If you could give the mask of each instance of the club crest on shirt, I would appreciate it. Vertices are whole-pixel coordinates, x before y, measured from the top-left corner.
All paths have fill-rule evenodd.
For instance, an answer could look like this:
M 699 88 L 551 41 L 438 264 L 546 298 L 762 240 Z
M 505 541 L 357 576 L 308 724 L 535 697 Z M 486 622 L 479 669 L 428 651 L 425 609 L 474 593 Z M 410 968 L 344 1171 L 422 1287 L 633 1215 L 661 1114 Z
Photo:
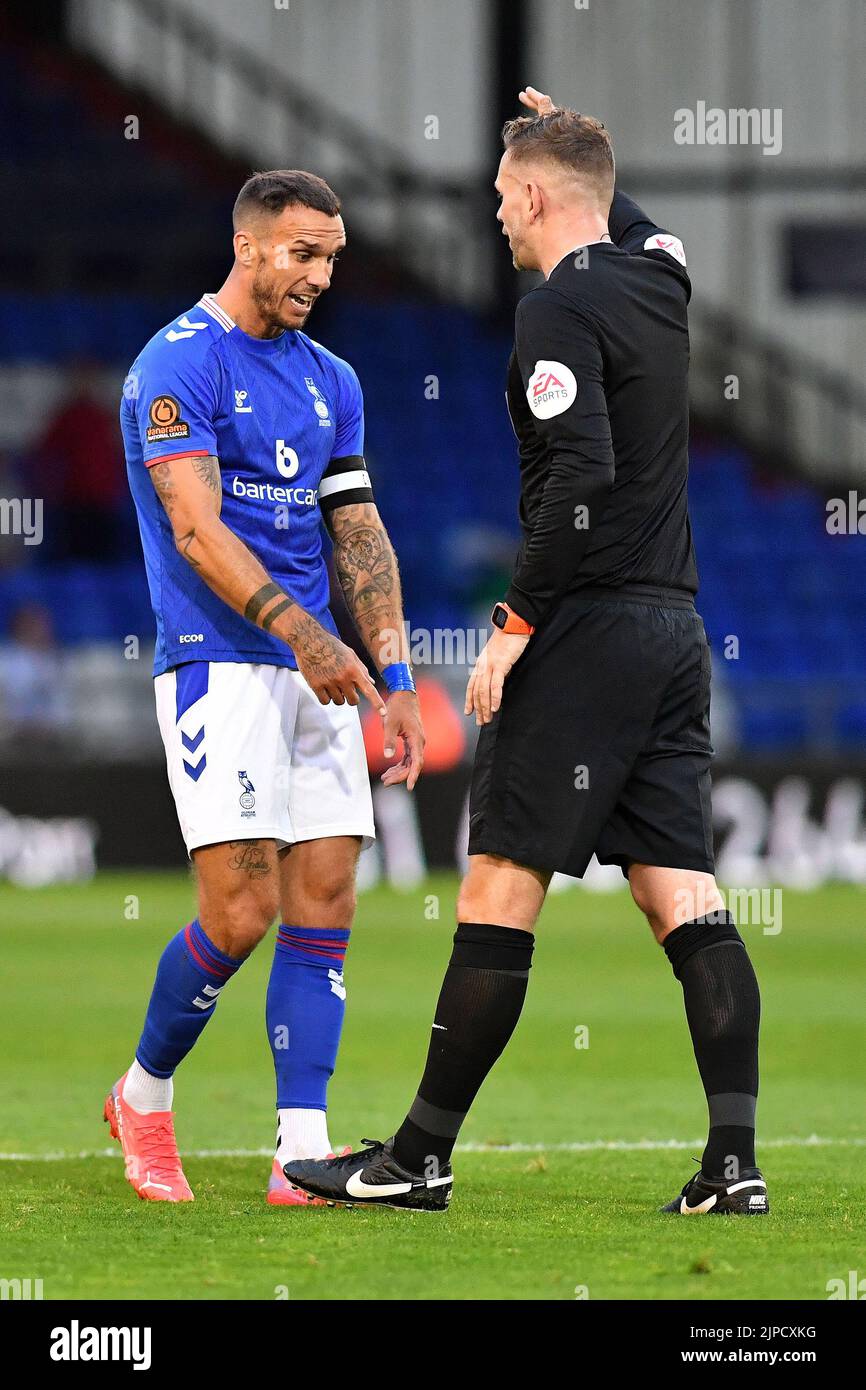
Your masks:
M 305 377 L 305 383 L 308 390 L 314 398 L 314 409 L 319 418 L 320 426 L 327 427 L 331 425 L 330 414 L 328 404 L 320 390 L 311 377 Z
M 567 410 L 576 398 L 578 389 L 577 382 L 573 372 L 565 364 L 556 361 L 538 360 L 527 386 L 527 401 L 534 416 L 539 419 L 548 419 Z
M 239 802 L 244 811 L 249 812 L 255 805 L 254 787 L 245 770 L 238 770 L 238 778 L 243 790 L 239 798 Z

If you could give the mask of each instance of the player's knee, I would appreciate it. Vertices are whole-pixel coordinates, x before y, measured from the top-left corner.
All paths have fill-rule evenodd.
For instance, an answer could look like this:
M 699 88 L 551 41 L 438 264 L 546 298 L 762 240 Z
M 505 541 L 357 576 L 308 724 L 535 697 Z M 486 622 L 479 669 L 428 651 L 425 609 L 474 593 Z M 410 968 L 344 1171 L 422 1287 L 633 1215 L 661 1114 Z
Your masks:
M 351 928 L 356 906 L 356 895 L 354 871 L 330 875 L 307 875 L 293 893 L 292 920 L 297 925 L 344 930 Z
M 456 909 L 458 922 L 464 922 L 485 921 L 484 917 L 477 914 L 484 911 L 483 901 L 465 879 L 459 890 Z
M 674 924 L 667 920 L 666 915 L 655 910 L 651 907 L 641 909 L 656 940 L 660 944 L 673 928 Z
M 639 888 L 632 887 L 632 893 L 633 901 L 644 916 L 657 939 L 667 931 L 673 924 L 667 921 L 668 915 L 650 895 Z
M 683 872 L 633 865 L 629 874 L 629 886 L 634 902 L 646 918 L 657 940 L 661 943 L 670 932 L 688 922 L 696 921 L 711 913 L 724 909 L 724 901 L 712 874 Z
M 233 893 L 222 897 L 217 908 L 202 911 L 202 925 L 218 947 L 230 956 L 239 957 L 249 954 L 266 934 L 279 913 L 279 901 L 277 888 L 269 884 L 248 884 Z
M 674 909 L 657 895 L 650 891 L 639 881 L 630 881 L 630 888 L 633 900 L 646 919 L 655 938 L 660 943 L 669 932 L 678 924 L 674 917 Z
M 640 911 L 649 918 L 653 903 L 654 896 L 647 876 L 640 865 L 633 864 L 629 865 L 628 880 L 629 887 L 633 900 Z
M 540 904 L 530 893 L 521 894 L 519 890 L 507 891 L 507 886 L 480 882 L 472 882 L 471 874 L 459 889 L 457 904 L 457 922 L 462 923 L 477 923 L 509 926 L 533 932 Z

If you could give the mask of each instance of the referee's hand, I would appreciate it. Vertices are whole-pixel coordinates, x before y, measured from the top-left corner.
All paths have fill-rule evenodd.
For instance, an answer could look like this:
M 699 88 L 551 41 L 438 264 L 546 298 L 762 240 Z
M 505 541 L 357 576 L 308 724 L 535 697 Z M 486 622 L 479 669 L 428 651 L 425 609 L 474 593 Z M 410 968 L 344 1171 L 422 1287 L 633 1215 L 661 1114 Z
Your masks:
M 464 713 L 468 715 L 474 712 L 479 726 L 489 723 L 500 708 L 505 680 L 514 665 L 522 654 L 529 640 L 528 636 L 504 634 L 497 629 L 491 636 L 477 660 L 467 686 Z

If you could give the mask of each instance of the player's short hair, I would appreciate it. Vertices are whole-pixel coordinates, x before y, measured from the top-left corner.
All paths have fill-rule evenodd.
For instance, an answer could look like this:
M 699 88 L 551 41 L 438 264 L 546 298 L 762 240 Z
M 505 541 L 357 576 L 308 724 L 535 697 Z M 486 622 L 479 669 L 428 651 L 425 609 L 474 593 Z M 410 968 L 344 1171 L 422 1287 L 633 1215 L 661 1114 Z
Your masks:
M 600 120 L 566 108 L 558 108 L 548 115 L 522 116 L 506 122 L 501 133 L 505 149 L 518 159 L 543 159 L 553 161 L 576 176 L 588 181 L 597 188 L 600 201 L 609 203 L 613 194 L 615 175 L 615 163 L 610 135 Z
M 340 200 L 326 182 L 317 175 L 302 170 L 282 169 L 254 173 L 245 183 L 238 194 L 233 211 L 233 226 L 238 231 L 244 218 L 253 215 L 276 216 L 287 207 L 307 207 L 329 216 L 338 216 L 341 208 Z

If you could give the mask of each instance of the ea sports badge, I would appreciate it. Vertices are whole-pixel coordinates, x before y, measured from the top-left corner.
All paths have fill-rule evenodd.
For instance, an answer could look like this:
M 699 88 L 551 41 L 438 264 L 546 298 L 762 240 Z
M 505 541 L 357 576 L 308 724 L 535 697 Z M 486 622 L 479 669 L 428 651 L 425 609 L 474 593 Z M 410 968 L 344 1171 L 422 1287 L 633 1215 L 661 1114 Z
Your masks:
M 538 360 L 527 386 L 527 401 L 534 416 L 539 419 L 547 419 L 562 413 L 572 405 L 576 398 L 578 390 L 577 381 L 571 369 L 561 362 L 544 360 Z
M 644 244 L 644 250 L 665 251 L 683 266 L 686 267 L 686 258 L 682 240 L 665 232 L 648 237 Z

